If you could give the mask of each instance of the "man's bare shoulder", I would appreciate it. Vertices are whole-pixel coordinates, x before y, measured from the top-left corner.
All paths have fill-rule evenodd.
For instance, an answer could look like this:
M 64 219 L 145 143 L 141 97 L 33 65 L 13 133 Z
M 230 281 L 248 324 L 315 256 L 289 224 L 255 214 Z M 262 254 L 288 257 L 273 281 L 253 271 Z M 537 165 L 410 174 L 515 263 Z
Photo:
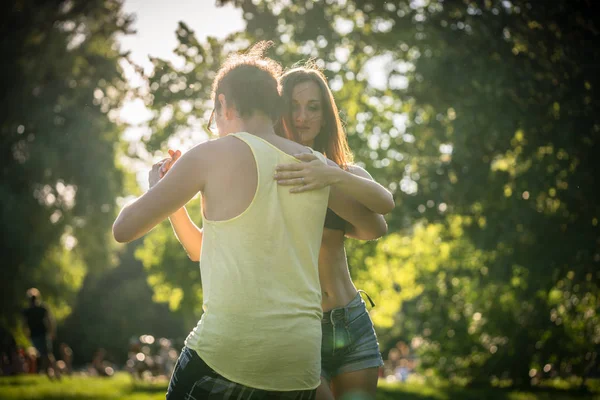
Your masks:
M 235 151 L 237 147 L 243 147 L 243 142 L 230 136 L 226 136 L 219 138 L 213 139 L 197 144 L 189 152 L 193 155 L 205 159 L 220 159 L 225 154 L 231 154 L 231 151 Z
M 308 147 L 298 143 L 286 138 L 277 135 L 276 141 L 272 143 L 282 150 L 291 154 L 310 154 L 312 150 Z

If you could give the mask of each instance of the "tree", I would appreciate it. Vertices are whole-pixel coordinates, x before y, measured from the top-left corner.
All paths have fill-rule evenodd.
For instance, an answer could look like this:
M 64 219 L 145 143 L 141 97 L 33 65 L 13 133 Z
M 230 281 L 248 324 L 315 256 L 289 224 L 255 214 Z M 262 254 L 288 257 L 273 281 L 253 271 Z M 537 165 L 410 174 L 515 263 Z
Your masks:
M 100 274 L 91 274 L 87 276 L 83 285 L 77 296 L 76 306 L 60 327 L 57 336 L 58 341 L 67 343 L 72 347 L 74 355 L 74 363 L 81 364 L 90 363 L 95 352 L 100 348 L 105 348 L 111 361 L 121 364 L 127 359 L 131 338 L 138 338 L 142 335 L 152 335 L 156 337 L 167 337 L 181 345 L 190 328 L 183 325 L 183 320 L 178 314 L 174 313 L 164 304 L 158 304 L 153 301 L 153 292 L 148 283 L 148 277 L 140 261 L 136 259 L 134 253 L 141 246 L 141 241 L 136 241 L 128 246 L 119 258 L 118 267 L 106 271 Z
M 544 3 L 521 1 L 452 2 L 428 1 L 394 3 L 360 0 L 341 3 L 285 2 L 232 2 L 243 8 L 250 38 L 281 37 L 280 52 L 318 57 L 336 90 L 336 99 L 347 116 L 349 137 L 358 159 L 396 194 L 399 205 L 390 220 L 392 229 L 409 227 L 421 220 L 450 222 L 455 214 L 474 221 L 463 232 L 483 253 L 493 252 L 488 281 L 480 291 L 495 287 L 501 300 L 480 317 L 487 321 L 480 334 L 503 338 L 486 367 L 469 372 L 472 379 L 507 376 L 520 386 L 548 373 L 584 375 L 595 362 L 600 338 L 594 309 L 598 307 L 597 264 L 600 260 L 598 234 L 598 200 L 593 189 L 599 165 L 593 155 L 598 151 L 600 105 L 593 95 L 598 82 L 597 50 L 589 47 L 599 33 L 588 1 Z M 384 85 L 378 86 L 369 81 L 368 62 L 384 64 Z M 439 343 L 454 356 L 464 356 L 466 350 L 457 351 L 450 339 Z M 437 310 L 448 316 L 453 312 L 448 307 Z M 454 368 L 439 367 L 437 371 L 451 373 Z M 578 335 L 596 348 L 591 350 Z
M 180 37 L 181 51 L 190 52 L 185 69 L 162 68 L 154 78 L 151 98 L 157 110 L 186 101 L 185 96 L 202 96 L 198 105 L 175 108 L 162 124 L 172 130 L 159 129 L 150 144 L 164 143 L 168 135 L 190 125 L 190 118 L 208 116 L 206 83 L 201 92 L 187 91 L 213 71 L 217 57 L 204 59 L 207 49 L 225 49 L 230 40 L 235 45 L 279 38 L 272 54 L 287 67 L 312 57 L 327 76 L 345 121 L 349 139 L 358 161 L 395 194 L 397 207 L 388 220 L 391 231 L 407 238 L 407 245 L 395 235 L 375 246 L 349 242 L 352 271 L 364 287 L 387 288 L 374 315 L 380 327 L 391 324 L 405 336 L 424 339 L 420 351 L 426 367 L 443 376 L 489 383 L 493 377 L 510 378 L 515 385 L 529 385 L 544 377 L 574 374 L 584 376 L 596 367 L 600 348 L 598 266 L 600 261 L 599 204 L 594 188 L 600 164 L 595 158 L 600 140 L 599 101 L 594 95 L 598 84 L 598 49 L 588 46 L 599 36 L 589 1 L 557 1 L 547 4 L 524 1 L 438 1 L 434 0 L 390 2 L 351 0 L 340 2 L 229 1 L 242 9 L 248 29 L 222 43 L 199 44 L 191 39 L 189 31 Z M 393 273 L 391 283 L 380 278 L 386 262 L 413 276 L 415 280 Z M 414 271 L 389 258 L 413 262 Z M 405 252 L 413 246 L 415 254 L 399 253 L 391 244 Z M 418 264 L 420 259 L 429 260 L 430 269 Z
M 115 164 L 115 147 L 122 129 L 116 118 L 116 110 L 128 89 L 119 62 L 123 57 L 115 41 L 117 35 L 129 33 L 130 17 L 122 14 L 120 2 L 115 0 L 69 1 L 56 0 L 43 2 L 25 0 L 5 3 L 1 6 L 2 21 L 0 50 L 6 60 L 1 67 L 2 96 L 0 102 L 0 140 L 2 152 L 0 194 L 4 200 L 0 219 L 4 228 L 0 236 L 4 255 L 0 310 L 6 324 L 13 325 L 26 289 L 36 285 L 47 300 L 61 308 L 64 317 L 86 271 L 104 268 L 110 264 L 111 246 L 108 235 L 115 211 L 115 199 L 121 188 L 122 176 Z

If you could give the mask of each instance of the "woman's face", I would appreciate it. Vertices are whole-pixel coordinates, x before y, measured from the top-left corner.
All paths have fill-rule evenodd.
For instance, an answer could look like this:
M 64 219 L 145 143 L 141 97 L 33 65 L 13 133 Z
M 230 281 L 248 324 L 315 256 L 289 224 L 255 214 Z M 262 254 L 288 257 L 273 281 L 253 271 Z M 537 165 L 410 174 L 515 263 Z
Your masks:
M 299 136 L 302 143 L 307 145 L 312 146 L 321 129 L 323 114 L 320 88 L 314 81 L 307 81 L 295 85 L 292 91 L 292 124 Z

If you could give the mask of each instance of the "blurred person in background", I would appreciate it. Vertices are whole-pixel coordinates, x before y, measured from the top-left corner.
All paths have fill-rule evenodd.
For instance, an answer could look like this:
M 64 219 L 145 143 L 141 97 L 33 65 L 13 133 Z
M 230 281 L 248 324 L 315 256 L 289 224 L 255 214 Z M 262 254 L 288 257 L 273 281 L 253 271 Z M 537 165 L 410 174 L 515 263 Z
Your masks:
M 61 372 L 70 376 L 72 375 L 72 367 L 73 351 L 69 345 L 63 342 L 59 345 L 59 350 L 61 358 L 57 363 L 61 370 Z
M 19 353 L 16 341 L 12 333 L 1 324 L 0 325 L 0 375 L 15 375 L 24 372 L 24 361 Z
M 52 344 L 55 334 L 55 324 L 51 313 L 47 307 L 41 303 L 41 292 L 36 288 L 32 288 L 27 291 L 27 297 L 30 305 L 22 311 L 25 323 L 25 331 L 38 353 L 40 360 L 40 367 L 47 375 L 51 379 L 60 379 L 61 375 L 56 365 L 56 361 L 53 354 Z

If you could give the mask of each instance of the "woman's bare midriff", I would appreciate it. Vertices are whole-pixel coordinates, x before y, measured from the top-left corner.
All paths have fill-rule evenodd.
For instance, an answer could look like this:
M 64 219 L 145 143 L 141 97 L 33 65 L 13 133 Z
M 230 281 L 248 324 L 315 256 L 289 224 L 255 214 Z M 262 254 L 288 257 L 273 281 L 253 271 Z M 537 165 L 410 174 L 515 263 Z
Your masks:
M 348 267 L 344 243 L 344 231 L 332 230 L 325 228 L 319 256 L 319 273 L 321 285 L 322 297 L 322 307 L 324 312 L 347 305 L 357 295 L 357 290 L 352 281 Z

